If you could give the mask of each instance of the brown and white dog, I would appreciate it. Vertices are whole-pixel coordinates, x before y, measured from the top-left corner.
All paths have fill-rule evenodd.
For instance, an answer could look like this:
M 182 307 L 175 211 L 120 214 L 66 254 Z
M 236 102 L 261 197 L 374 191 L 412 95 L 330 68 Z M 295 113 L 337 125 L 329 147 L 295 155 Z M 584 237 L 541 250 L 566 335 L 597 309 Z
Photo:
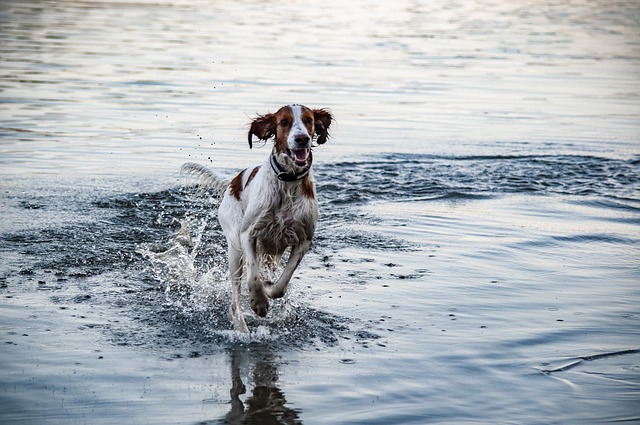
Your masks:
M 258 116 L 251 124 L 248 134 L 248 142 L 251 149 L 253 136 L 265 141 L 274 138 L 274 148 L 263 164 L 243 170 L 229 182 L 222 180 L 205 167 L 194 164 L 184 164 L 182 170 L 209 180 L 224 195 L 219 208 L 218 218 L 228 243 L 228 260 L 233 292 L 230 314 L 235 330 L 248 332 L 241 306 L 241 285 L 244 267 L 246 266 L 251 307 L 258 316 L 266 317 L 269 306 L 269 298 L 279 298 L 284 295 L 294 272 L 310 246 L 317 222 L 318 211 L 312 167 L 312 143 L 322 144 L 327 141 L 329 128 L 333 120 L 332 114 L 326 109 L 311 109 L 301 105 L 282 106 L 277 112 Z M 265 261 L 280 258 L 290 246 L 290 251 L 287 263 L 276 282 L 263 281 L 260 271 Z

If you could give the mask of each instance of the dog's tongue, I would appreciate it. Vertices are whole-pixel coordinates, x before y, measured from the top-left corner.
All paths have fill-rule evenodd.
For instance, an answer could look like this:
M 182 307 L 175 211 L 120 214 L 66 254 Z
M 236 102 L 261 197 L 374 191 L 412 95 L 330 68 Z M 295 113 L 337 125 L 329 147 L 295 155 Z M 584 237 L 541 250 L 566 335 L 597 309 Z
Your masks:
M 303 165 L 306 163 L 309 151 L 309 149 L 291 149 L 290 151 L 294 160 L 295 161 L 297 165 Z

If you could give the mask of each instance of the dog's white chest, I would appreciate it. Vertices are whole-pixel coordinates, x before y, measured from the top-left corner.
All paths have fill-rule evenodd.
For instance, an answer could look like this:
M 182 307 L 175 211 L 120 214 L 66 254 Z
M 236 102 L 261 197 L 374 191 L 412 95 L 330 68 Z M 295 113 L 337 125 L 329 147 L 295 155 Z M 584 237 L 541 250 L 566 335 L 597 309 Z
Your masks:
M 256 225 L 254 229 L 254 234 L 264 253 L 272 255 L 280 255 L 285 251 L 287 247 L 297 245 L 304 241 L 312 239 L 315 229 L 318 212 L 317 203 L 313 200 L 296 199 L 297 201 L 267 210 L 262 218 Z

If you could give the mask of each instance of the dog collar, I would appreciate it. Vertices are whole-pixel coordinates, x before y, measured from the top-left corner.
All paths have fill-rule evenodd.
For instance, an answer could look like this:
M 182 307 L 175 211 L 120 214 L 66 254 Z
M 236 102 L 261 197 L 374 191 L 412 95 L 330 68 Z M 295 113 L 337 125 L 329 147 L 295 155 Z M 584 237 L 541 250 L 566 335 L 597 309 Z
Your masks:
M 276 158 L 276 152 L 274 148 L 270 157 L 270 163 L 272 168 L 279 180 L 287 182 L 291 182 L 299 180 L 307 176 L 311 168 L 312 163 L 313 159 L 311 150 L 309 152 L 308 165 L 299 171 L 290 171 L 284 170 L 278 162 Z

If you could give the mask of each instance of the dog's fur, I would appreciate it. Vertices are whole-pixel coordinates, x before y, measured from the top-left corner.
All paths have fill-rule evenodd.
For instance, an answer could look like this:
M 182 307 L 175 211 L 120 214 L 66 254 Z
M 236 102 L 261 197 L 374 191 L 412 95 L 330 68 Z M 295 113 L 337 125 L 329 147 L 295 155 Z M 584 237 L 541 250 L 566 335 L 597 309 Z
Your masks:
M 253 136 L 265 141 L 274 138 L 274 147 L 272 153 L 262 165 L 243 170 L 229 182 L 222 180 L 205 167 L 190 163 L 183 165 L 182 170 L 200 177 L 224 195 L 219 208 L 218 218 L 227 239 L 229 268 L 233 289 L 233 295 L 230 312 L 234 328 L 239 331 L 248 332 L 241 306 L 241 282 L 245 265 L 252 309 L 259 317 L 267 316 L 270 298 L 279 298 L 284 295 L 292 275 L 310 246 L 316 225 L 318 211 L 313 174 L 311 169 L 312 159 L 311 150 L 315 134 L 317 145 L 327 142 L 329 128 L 333 120 L 332 114 L 326 109 L 311 109 L 301 105 L 282 106 L 277 112 L 258 116 L 251 124 L 248 134 L 248 142 L 251 149 Z M 266 259 L 279 259 L 290 246 L 289 259 L 276 283 L 262 280 L 260 272 L 261 266 Z

